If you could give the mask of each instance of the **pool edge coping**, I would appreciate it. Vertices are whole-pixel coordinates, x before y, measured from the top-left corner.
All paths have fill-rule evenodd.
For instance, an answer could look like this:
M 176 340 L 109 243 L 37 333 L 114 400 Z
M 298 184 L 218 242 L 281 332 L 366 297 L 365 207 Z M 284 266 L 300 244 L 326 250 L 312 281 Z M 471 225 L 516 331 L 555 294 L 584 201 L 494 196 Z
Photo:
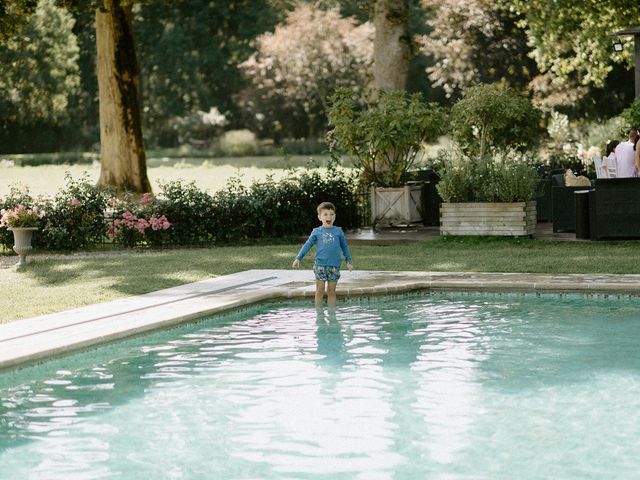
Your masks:
M 268 300 L 313 298 L 315 286 L 312 273 L 307 270 L 249 270 L 245 271 L 117 300 L 0 324 L 0 372 L 6 371 L 115 341 L 188 322 Z M 338 287 L 338 297 L 354 297 L 396 294 L 419 290 L 436 291 L 463 291 L 503 293 L 567 293 L 593 295 L 640 296 L 640 275 L 574 274 L 559 275 L 518 273 L 354 271 L 344 273 Z

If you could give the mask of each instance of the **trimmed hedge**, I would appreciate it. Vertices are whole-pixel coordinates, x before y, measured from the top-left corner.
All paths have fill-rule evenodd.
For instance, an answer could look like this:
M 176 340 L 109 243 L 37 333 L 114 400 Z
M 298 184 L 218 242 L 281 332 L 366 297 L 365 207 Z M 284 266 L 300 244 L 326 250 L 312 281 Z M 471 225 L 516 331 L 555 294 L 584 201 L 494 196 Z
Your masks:
M 107 190 L 101 190 L 90 183 L 87 177 L 77 180 L 67 177 L 65 187 L 55 197 L 34 199 L 28 191 L 14 186 L 7 197 L 0 199 L 0 208 L 12 208 L 18 205 L 36 206 L 46 212 L 38 224 L 39 230 L 33 237 L 33 247 L 46 250 L 72 250 L 89 249 L 101 244 L 111 242 L 129 247 L 146 247 L 220 244 L 303 235 L 318 225 L 316 206 L 324 200 L 336 204 L 337 214 L 336 224 L 346 229 L 359 227 L 356 175 L 330 165 L 326 171 L 315 169 L 300 171 L 291 170 L 285 178 L 279 181 L 268 178 L 245 187 L 237 177 L 230 179 L 225 188 L 212 194 L 198 189 L 194 182 L 189 183 L 174 181 L 160 184 L 158 195 L 145 194 L 141 197 L 127 195 L 117 198 Z M 7 249 L 13 246 L 13 235 L 5 228 L 0 228 L 0 241 Z

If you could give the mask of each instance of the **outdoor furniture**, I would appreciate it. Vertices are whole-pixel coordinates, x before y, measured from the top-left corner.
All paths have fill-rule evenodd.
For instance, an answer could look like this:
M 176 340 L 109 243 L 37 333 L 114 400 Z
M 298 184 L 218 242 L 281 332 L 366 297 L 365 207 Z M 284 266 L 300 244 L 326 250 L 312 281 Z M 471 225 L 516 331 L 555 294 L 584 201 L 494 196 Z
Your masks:
M 595 184 L 595 190 L 589 192 L 589 230 L 591 239 L 620 238 L 640 238 L 640 178 L 610 178 L 606 179 L 596 179 Z
M 581 186 L 567 187 L 564 183 L 564 174 L 557 174 L 552 176 L 551 188 L 552 192 L 552 212 L 553 232 L 575 232 L 576 226 L 576 214 L 575 197 L 574 192 L 587 189 L 589 187 Z

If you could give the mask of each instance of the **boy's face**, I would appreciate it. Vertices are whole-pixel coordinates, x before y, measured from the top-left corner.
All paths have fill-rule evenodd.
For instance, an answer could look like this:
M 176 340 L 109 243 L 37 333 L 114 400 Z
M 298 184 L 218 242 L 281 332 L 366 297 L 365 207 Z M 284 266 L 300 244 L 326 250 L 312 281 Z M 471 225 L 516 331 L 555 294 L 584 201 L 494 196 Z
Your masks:
M 323 223 L 321 224 L 325 227 L 330 227 L 333 225 L 336 216 L 335 211 L 328 209 L 321 209 L 319 213 L 318 214 L 318 219 Z

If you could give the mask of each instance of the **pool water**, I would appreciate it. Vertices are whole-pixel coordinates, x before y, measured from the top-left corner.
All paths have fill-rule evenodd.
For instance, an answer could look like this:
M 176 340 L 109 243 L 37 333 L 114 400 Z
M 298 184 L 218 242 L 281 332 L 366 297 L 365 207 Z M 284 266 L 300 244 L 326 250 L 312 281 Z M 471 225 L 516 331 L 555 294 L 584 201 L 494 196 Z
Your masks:
M 336 312 L 317 312 L 309 303 L 272 303 L 49 362 L 43 365 L 0 374 L 0 478 L 4 480 L 52 479 L 390 479 L 635 478 L 640 470 L 640 348 L 640 300 L 570 297 L 439 293 L 340 305 Z

